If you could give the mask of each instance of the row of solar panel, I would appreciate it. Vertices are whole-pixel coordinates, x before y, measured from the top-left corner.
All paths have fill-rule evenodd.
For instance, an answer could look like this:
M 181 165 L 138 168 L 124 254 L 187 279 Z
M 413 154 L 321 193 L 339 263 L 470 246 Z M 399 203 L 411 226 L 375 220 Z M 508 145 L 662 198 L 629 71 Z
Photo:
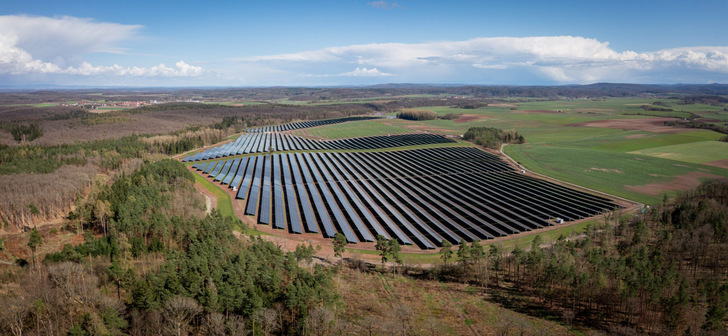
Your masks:
M 402 244 L 413 244 L 427 250 L 441 245 L 444 239 L 456 245 L 462 239 L 469 241 L 498 237 L 552 225 L 552 218 L 562 218 L 568 221 L 593 216 L 617 207 L 611 200 L 520 174 L 494 155 L 467 146 L 402 151 L 343 153 L 295 153 L 262 155 L 194 164 L 193 167 L 214 179 L 237 189 L 237 199 L 245 201 L 245 215 L 257 215 L 258 222 L 295 233 L 312 232 L 331 237 L 340 231 L 350 243 L 371 242 L 377 234 L 398 239 Z
M 250 128 L 245 131 L 249 132 L 281 132 L 298 129 L 315 127 L 353 121 L 359 121 L 376 119 L 380 119 L 382 117 L 362 116 L 356 117 L 349 117 L 333 119 L 318 120 L 295 122 L 281 125 L 267 126 Z
M 454 143 L 455 141 L 440 135 L 430 134 L 409 134 L 385 136 L 378 136 L 320 141 L 287 134 L 273 133 L 244 133 L 234 142 L 211 148 L 205 151 L 186 157 L 181 161 L 188 162 L 206 160 L 245 154 L 278 151 L 317 150 L 344 150 L 388 148 L 443 143 Z

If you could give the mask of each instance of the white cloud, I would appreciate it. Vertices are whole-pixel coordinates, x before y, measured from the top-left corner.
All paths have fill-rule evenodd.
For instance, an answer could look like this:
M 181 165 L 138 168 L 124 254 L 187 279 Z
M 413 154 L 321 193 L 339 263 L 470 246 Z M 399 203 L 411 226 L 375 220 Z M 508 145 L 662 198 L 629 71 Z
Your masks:
M 348 72 L 340 74 L 340 76 L 364 77 L 390 76 L 392 76 L 392 74 L 380 72 L 378 69 L 374 68 L 369 69 L 365 67 L 362 68 L 356 68 L 355 70 Z
M 150 67 L 125 67 L 115 64 L 111 66 L 93 65 L 83 60 L 83 56 L 90 53 L 122 53 L 124 49 L 118 46 L 123 41 L 134 38 L 142 27 L 137 25 L 124 25 L 115 23 L 97 22 L 87 19 L 64 16 L 56 18 L 8 15 L 0 17 L 0 74 L 20 75 L 25 74 L 59 74 L 89 76 L 105 75 L 112 76 L 153 77 L 179 77 L 198 76 L 204 73 L 202 67 L 190 65 L 181 60 L 171 67 L 164 64 Z
M 331 68 L 346 68 L 355 63 L 357 70 L 350 72 L 351 77 L 365 75 L 365 69 L 375 69 L 383 74 L 396 74 L 398 81 L 411 81 L 448 82 L 454 79 L 465 78 L 469 81 L 477 80 L 478 74 L 491 74 L 495 71 L 506 77 L 510 70 L 523 74 L 530 73 L 532 79 L 562 83 L 581 83 L 599 81 L 611 81 L 628 82 L 648 78 L 653 81 L 704 81 L 695 77 L 703 73 L 717 74 L 728 81 L 728 47 L 690 47 L 660 50 L 651 52 L 617 51 L 609 47 L 609 43 L 589 38 L 570 36 L 546 36 L 542 37 L 509 37 L 479 38 L 462 41 L 446 41 L 414 44 L 396 43 L 356 45 L 326 48 L 317 50 L 286 54 L 261 56 L 238 59 L 243 64 L 260 64 L 290 71 L 304 67 L 308 73 L 313 69 L 320 69 L 322 73 L 330 73 Z
M 139 77 L 180 77 L 199 76 L 204 72 L 201 67 L 190 65 L 181 60 L 176 63 L 174 67 L 170 67 L 162 64 L 148 68 L 140 67 L 122 67 L 118 65 L 108 66 L 94 66 L 86 62 L 77 67 L 72 67 L 54 72 L 57 73 L 90 76 L 109 75 Z

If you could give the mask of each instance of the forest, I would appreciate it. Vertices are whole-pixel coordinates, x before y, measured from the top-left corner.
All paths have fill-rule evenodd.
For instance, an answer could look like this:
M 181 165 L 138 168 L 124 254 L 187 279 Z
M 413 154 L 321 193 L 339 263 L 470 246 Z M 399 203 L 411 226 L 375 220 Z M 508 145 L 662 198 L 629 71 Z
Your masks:
M 524 137 L 514 130 L 509 130 L 505 131 L 501 129 L 493 127 L 470 127 L 462 137 L 466 140 L 471 141 L 479 145 L 492 149 L 499 150 L 502 143 L 503 144 L 520 144 L 525 143 Z
M 18 283 L 21 287 L 11 287 L 3 298 L 9 308 L 0 310 L 0 329 L 4 334 L 85 335 L 134 335 L 165 334 L 246 335 L 250 333 L 277 334 L 299 334 L 318 326 L 312 317 L 337 302 L 337 293 L 331 290 L 331 271 L 320 266 L 302 268 L 298 263 L 310 258 L 312 251 L 305 253 L 284 252 L 278 247 L 257 237 L 238 239 L 232 231 L 246 232 L 240 221 L 213 212 L 205 216 L 202 203 L 185 201 L 194 191 L 192 174 L 179 161 L 162 160 L 146 164 L 134 172 L 99 190 L 95 198 L 67 216 L 74 223 L 67 229 L 85 231 L 83 244 L 66 244 L 60 252 L 47 254 L 42 262 L 33 260 L 29 270 L 6 274 L 3 280 Z M 44 243 L 39 238 L 28 242 L 33 250 Z

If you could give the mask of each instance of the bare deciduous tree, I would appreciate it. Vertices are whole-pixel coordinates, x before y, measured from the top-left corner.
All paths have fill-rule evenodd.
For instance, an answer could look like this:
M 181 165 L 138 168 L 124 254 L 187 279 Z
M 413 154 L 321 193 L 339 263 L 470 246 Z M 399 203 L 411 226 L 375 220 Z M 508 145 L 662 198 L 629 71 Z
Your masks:
M 279 330 L 281 326 L 280 321 L 279 314 L 276 310 L 268 308 L 270 309 L 262 309 L 255 312 L 255 320 L 257 320 L 264 335 L 270 335 L 275 332 Z
M 314 307 L 309 313 L 305 320 L 306 335 L 312 335 L 321 336 L 330 335 L 336 323 L 334 312 L 325 307 Z
M 394 307 L 394 315 L 396 316 L 398 323 L 398 334 L 404 336 L 410 334 L 414 326 L 414 313 L 408 305 L 404 303 L 400 303 Z
M 164 330 L 166 334 L 178 336 L 187 335 L 190 321 L 198 314 L 202 311 L 202 309 L 196 300 L 188 297 L 178 296 L 173 296 L 163 305 L 162 315 L 164 322 Z
M 0 326 L 0 330 L 4 330 L 15 336 L 22 336 L 30 310 L 29 306 L 22 297 L 16 296 L 11 298 L 6 298 L 4 301 L 3 309 L 0 309 Z

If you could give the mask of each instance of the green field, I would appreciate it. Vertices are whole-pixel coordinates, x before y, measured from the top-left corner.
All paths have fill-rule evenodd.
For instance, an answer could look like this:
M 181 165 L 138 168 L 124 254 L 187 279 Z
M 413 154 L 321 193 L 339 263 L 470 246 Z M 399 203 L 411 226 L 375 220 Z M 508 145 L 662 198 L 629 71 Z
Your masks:
M 704 141 L 652 148 L 631 152 L 630 153 L 650 156 L 662 158 L 693 163 L 701 163 L 719 160 L 723 160 L 728 159 L 728 143 L 715 141 Z
M 661 199 L 661 195 L 650 195 L 628 189 L 627 186 L 639 186 L 656 183 L 668 183 L 675 177 L 684 175 L 694 172 L 701 172 L 728 177 L 728 170 L 685 162 L 620 152 L 546 146 L 526 145 L 508 145 L 504 151 L 515 160 L 535 172 L 597 190 L 623 197 L 643 203 L 652 204 L 658 203 Z

